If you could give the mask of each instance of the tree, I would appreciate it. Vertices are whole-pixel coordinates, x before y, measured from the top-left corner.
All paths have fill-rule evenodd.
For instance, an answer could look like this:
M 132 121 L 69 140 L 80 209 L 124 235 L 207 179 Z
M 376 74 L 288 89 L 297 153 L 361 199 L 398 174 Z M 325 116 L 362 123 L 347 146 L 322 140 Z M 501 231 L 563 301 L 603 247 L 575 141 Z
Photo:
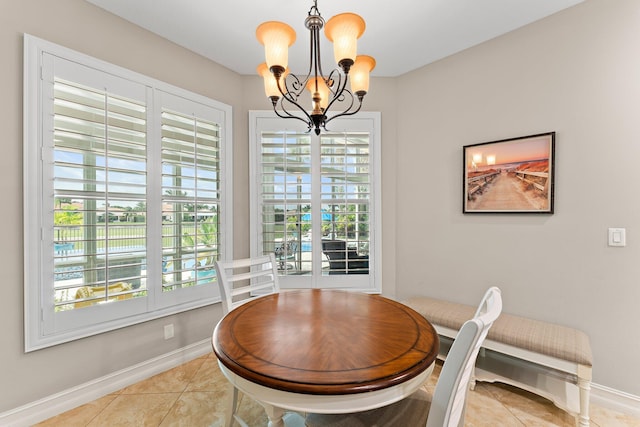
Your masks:
M 217 216 L 212 216 L 201 222 L 196 231 L 195 236 L 185 233 L 183 236 L 183 247 L 193 248 L 193 251 L 198 253 L 197 262 L 205 267 L 213 267 L 215 259 L 216 253 L 215 249 L 218 243 Z
M 64 207 L 61 207 L 60 210 L 54 212 L 54 226 L 57 226 L 58 239 L 64 239 L 67 235 L 67 227 L 81 225 L 83 220 L 83 215 L 79 212 L 75 210 L 72 206 L 68 206 Z

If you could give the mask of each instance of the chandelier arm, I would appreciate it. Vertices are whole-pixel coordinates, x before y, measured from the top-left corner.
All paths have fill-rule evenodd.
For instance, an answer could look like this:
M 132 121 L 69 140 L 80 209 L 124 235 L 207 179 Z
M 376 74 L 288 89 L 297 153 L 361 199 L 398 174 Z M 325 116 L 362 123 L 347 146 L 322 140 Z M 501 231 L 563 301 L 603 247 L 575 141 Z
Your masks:
M 347 116 L 351 116 L 356 114 L 360 111 L 362 104 L 360 104 L 356 110 L 351 112 L 343 112 L 339 114 L 337 114 L 331 117 L 326 119 L 324 122 L 324 127 L 326 131 L 326 125 L 334 119 L 341 117 Z
M 299 118 L 307 123 L 311 120 L 311 118 L 309 114 L 296 102 L 289 100 L 286 101 L 288 102 L 294 106 L 300 111 L 303 113 L 306 118 L 304 118 L 288 110 L 285 104 L 281 98 L 280 107 L 282 111 L 283 112 L 290 117 L 295 117 Z
M 292 74 L 288 74 L 284 80 L 284 91 L 279 85 L 278 88 L 285 99 L 286 97 L 289 102 L 296 103 L 297 100 L 304 91 L 305 87 L 306 80 L 302 82 L 300 80 L 296 75 Z M 287 78 L 292 79 L 292 83 L 287 83 Z
M 334 94 L 331 100 L 328 104 L 325 110 L 325 113 L 329 111 L 331 107 L 336 101 L 341 101 L 345 100 L 343 96 L 345 92 L 349 94 L 351 98 L 351 102 L 348 108 L 345 109 L 344 112 L 348 112 L 353 106 L 354 97 L 349 90 L 346 90 L 347 80 L 348 80 L 345 74 L 344 80 L 337 70 L 333 70 L 330 76 L 337 72 L 339 77 L 337 82 L 338 86 L 336 92 L 330 91 Z
M 296 92 L 295 89 L 296 82 L 299 83 L 297 76 L 293 75 L 293 77 L 295 80 L 293 84 L 294 88 L 294 92 L 290 91 L 286 81 L 284 83 L 284 91 L 280 83 L 280 79 L 277 79 L 277 86 L 282 96 L 280 103 L 281 108 L 288 114 L 293 115 L 288 112 L 284 106 L 284 100 L 294 105 L 301 111 L 311 120 L 310 115 L 306 111 L 297 101 L 300 94 L 304 87 L 301 87 L 300 92 Z
M 347 76 L 343 76 L 338 69 L 333 69 L 325 81 L 326 81 L 330 91 L 333 95 L 334 98 L 339 96 L 339 94 L 343 91 L 347 81 Z M 331 86 L 330 87 L 329 82 L 333 82 Z M 337 83 L 337 85 L 334 85 L 333 83 Z
M 293 114 L 287 113 L 289 115 L 285 115 L 281 114 L 274 106 L 274 111 L 277 116 L 284 119 L 296 119 L 301 121 L 306 125 L 308 129 L 307 132 L 311 129 L 309 121 L 303 118 Z
M 362 106 L 362 98 L 358 96 L 358 102 L 359 100 L 358 106 L 354 111 L 350 111 L 354 104 L 354 98 L 350 91 L 346 91 L 351 95 L 352 99 L 350 107 L 341 113 L 335 115 L 331 117 L 326 119 L 324 123 L 325 125 L 334 119 L 339 117 L 348 116 L 354 115 L 359 112 Z
M 285 115 L 281 114 L 277 109 L 277 103 L 273 104 L 274 111 L 279 117 L 284 118 L 296 118 L 306 123 L 310 128 L 312 120 L 311 116 L 307 112 L 297 101 L 299 94 L 294 91 L 292 95 L 285 80 L 284 84 L 286 91 L 284 91 L 280 82 L 280 78 L 277 79 L 277 86 L 282 96 L 280 99 L 280 107 Z M 285 106 L 285 101 L 286 101 L 298 108 L 307 118 L 307 121 L 301 117 L 289 112 Z M 293 77 L 299 84 L 299 79 L 294 75 Z M 295 81 L 293 84 L 295 88 Z

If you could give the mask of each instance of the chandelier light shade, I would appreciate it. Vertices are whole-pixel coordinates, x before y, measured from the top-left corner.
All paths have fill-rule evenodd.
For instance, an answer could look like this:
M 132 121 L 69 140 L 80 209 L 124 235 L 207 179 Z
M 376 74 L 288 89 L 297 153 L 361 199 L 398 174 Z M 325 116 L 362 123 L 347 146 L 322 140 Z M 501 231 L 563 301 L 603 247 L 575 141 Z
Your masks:
M 325 27 L 325 35 L 333 43 L 334 53 L 334 58 L 337 64 L 341 64 L 344 60 L 350 60 L 352 65 L 355 60 L 357 52 L 357 40 L 363 33 L 366 27 L 365 22 L 360 16 L 352 13 L 344 13 L 335 16 L 328 20 Z
M 275 66 L 279 66 L 286 70 L 288 63 L 288 49 L 294 42 L 296 38 L 296 34 L 292 27 L 284 23 L 275 21 L 270 21 L 261 24 L 256 31 L 256 35 L 259 42 L 264 45 L 265 49 L 266 64 L 270 68 Z
M 369 89 L 369 75 L 375 66 L 374 58 L 364 55 L 357 55 L 357 40 L 363 34 L 366 27 L 365 21 L 358 15 L 351 13 L 344 13 L 334 16 L 325 23 L 317 7 L 317 0 L 314 0 L 304 24 L 310 34 L 310 63 L 306 75 L 289 72 L 288 65 L 288 49 L 296 39 L 295 31 L 287 24 L 275 21 L 269 21 L 257 26 L 256 35 L 259 42 L 264 45 L 266 62 L 257 67 L 257 73 L 264 78 L 265 95 L 271 100 L 274 111 L 279 117 L 301 120 L 307 125 L 309 131 L 313 130 L 318 136 L 322 129 L 327 130 L 326 124 L 338 117 L 356 114 L 361 109 L 363 99 Z M 328 74 L 323 73 L 320 51 L 320 30 L 324 27 L 327 40 L 333 43 L 334 58 L 336 63 Z M 306 100 L 305 89 L 309 92 L 310 102 Z M 350 90 L 346 85 L 351 80 Z
M 263 77 L 265 94 L 270 98 L 274 97 L 278 98 L 280 96 L 275 77 L 271 73 L 268 68 L 266 63 L 261 63 L 257 68 L 257 73 Z
M 257 73 L 263 77 L 265 93 L 267 97 L 271 99 L 275 97 L 276 99 L 281 96 L 275 76 L 269 71 L 269 68 L 265 62 L 260 64 L 257 68 Z M 286 76 L 288 69 L 282 74 L 283 79 Z
M 352 93 L 357 94 L 362 93 L 362 96 L 368 92 L 369 88 L 369 77 L 370 73 L 374 68 L 376 64 L 374 57 L 363 55 L 357 56 L 354 64 L 351 69 L 350 75 L 351 79 L 351 87 Z

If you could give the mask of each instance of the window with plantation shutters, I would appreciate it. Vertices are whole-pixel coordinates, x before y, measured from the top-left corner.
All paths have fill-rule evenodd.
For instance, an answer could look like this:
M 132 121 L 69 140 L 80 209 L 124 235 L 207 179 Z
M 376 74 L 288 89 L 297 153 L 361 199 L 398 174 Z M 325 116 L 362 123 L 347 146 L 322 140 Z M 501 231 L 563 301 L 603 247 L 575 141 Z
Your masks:
M 277 260 L 281 286 L 285 288 L 339 288 L 375 291 L 380 289 L 380 265 L 376 248 L 380 241 L 379 211 L 379 147 L 379 114 L 361 112 L 358 118 L 343 119 L 318 136 L 266 112 L 250 112 L 250 120 L 252 183 L 251 194 L 252 218 L 251 222 L 252 252 L 256 255 L 274 253 Z
M 206 305 L 219 301 L 219 290 L 211 267 L 215 258 L 231 252 L 230 154 L 231 134 L 231 108 L 220 103 L 30 36 L 25 35 L 25 152 L 24 159 L 25 239 L 25 349 L 29 351 Z

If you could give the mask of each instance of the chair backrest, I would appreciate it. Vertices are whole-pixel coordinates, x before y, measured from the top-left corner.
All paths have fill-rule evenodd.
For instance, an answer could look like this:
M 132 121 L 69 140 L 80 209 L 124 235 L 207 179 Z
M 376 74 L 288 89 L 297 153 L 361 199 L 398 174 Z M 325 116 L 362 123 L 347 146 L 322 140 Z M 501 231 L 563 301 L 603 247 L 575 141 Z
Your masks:
M 225 261 L 215 261 L 218 282 L 220 289 L 224 314 L 251 300 L 261 296 L 280 292 L 276 262 L 274 254 L 268 254 L 263 256 Z
M 346 241 L 338 240 L 326 240 L 322 239 L 322 249 L 329 261 L 330 274 L 334 274 L 338 273 L 342 274 L 346 274 L 347 263 L 346 260 Z
M 474 318 L 465 322 L 456 337 L 443 365 L 434 393 L 427 422 L 427 427 L 453 427 L 462 425 L 466 398 L 470 380 L 479 350 L 491 326 L 501 313 L 502 307 L 501 291 L 496 287 L 492 287 L 485 293 Z
M 359 255 L 357 249 L 347 248 L 347 242 L 343 240 L 326 240 L 322 239 L 322 248 L 323 252 L 327 257 L 329 261 L 329 274 L 369 274 L 369 259 L 368 255 Z

